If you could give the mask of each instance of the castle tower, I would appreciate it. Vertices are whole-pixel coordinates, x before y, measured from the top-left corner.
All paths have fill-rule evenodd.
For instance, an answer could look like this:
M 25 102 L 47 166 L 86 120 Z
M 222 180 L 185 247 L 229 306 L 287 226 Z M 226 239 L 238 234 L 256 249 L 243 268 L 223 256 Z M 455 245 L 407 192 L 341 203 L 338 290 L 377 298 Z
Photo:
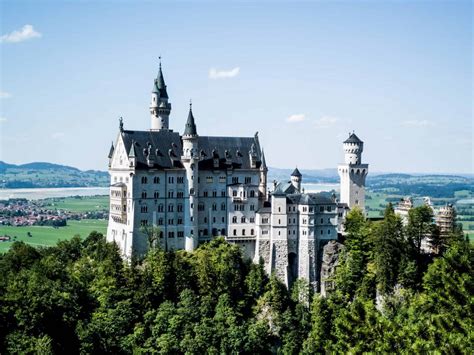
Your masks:
M 185 217 L 185 228 L 184 232 L 185 236 L 185 251 L 192 251 L 197 247 L 198 241 L 198 164 L 199 160 L 198 145 L 198 136 L 195 122 L 192 111 L 192 104 L 190 104 L 189 113 L 182 138 L 183 142 L 183 151 L 181 159 L 186 171 L 186 193 L 189 197 L 185 199 Z
M 151 120 L 151 130 L 169 130 L 169 117 L 171 109 L 171 105 L 168 101 L 168 96 L 164 79 L 162 71 L 161 62 L 161 56 L 160 58 L 159 71 L 157 77 L 154 81 L 152 91 L 150 108 Z
M 363 143 L 353 132 L 348 139 L 343 142 L 344 156 L 344 164 L 338 165 L 338 171 L 340 178 L 340 203 L 346 203 L 351 208 L 357 206 L 364 211 L 365 209 L 365 180 L 368 173 L 368 164 L 362 164 Z
M 261 155 L 260 175 L 259 182 L 259 201 L 261 206 L 263 206 L 263 202 L 266 201 L 267 197 L 267 175 L 268 169 L 266 164 L 265 157 L 263 149 L 262 148 Z
M 296 167 L 295 169 L 291 175 L 291 182 L 298 192 L 301 192 L 301 187 L 302 175 Z

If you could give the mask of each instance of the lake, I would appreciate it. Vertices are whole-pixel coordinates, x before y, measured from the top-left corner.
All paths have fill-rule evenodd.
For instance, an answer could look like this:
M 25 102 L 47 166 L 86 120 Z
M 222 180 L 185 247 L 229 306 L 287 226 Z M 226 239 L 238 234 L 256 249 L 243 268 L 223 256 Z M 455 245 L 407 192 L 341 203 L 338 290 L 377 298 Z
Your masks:
M 109 194 L 109 187 L 87 187 L 85 188 L 36 188 L 14 189 L 0 189 L 0 200 L 4 200 L 14 198 L 25 198 L 31 200 L 43 199 L 48 198 L 54 198 L 74 196 L 84 196 L 105 195 Z
M 85 188 L 36 188 L 14 189 L 0 189 L 0 200 L 4 200 L 14 198 L 25 198 L 31 200 L 50 198 L 54 198 L 74 196 L 84 196 L 105 195 L 109 194 L 109 187 L 87 187 Z M 301 187 L 305 189 L 305 192 L 319 192 L 324 191 L 339 190 L 339 184 L 303 183 Z

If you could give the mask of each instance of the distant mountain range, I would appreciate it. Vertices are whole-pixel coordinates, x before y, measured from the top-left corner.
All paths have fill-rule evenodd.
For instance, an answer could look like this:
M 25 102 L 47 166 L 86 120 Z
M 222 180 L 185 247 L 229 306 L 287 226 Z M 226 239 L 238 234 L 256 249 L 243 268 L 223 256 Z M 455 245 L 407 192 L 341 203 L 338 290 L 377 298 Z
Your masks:
M 104 187 L 109 185 L 109 174 L 105 171 L 91 170 L 83 171 L 74 167 L 46 162 L 35 162 L 17 165 L 0 161 L 0 188 L 35 188 L 58 187 Z M 387 173 L 377 173 L 371 172 L 367 179 L 367 185 L 372 188 L 379 188 L 388 186 L 421 184 L 432 185 L 461 184 L 474 184 L 474 175 L 465 174 L 453 175 Z M 339 183 L 339 177 L 336 168 L 328 169 L 300 169 L 304 183 Z M 281 181 L 289 180 L 290 176 L 294 169 L 286 169 L 270 167 L 268 174 L 269 183 L 274 180 Z

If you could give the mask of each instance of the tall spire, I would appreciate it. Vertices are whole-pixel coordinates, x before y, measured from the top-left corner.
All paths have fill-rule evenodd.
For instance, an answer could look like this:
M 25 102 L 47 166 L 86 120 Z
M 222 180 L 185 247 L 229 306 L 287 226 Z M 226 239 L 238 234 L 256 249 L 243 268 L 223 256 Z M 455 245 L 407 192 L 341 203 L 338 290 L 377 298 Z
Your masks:
M 190 106 L 187 121 L 185 126 L 184 135 L 192 136 L 197 135 L 197 131 L 195 122 L 192 110 L 192 103 L 190 99 Z
M 169 117 L 171 110 L 171 103 L 168 102 L 169 98 L 167 92 L 167 86 L 166 86 L 162 70 L 161 59 L 161 55 L 159 58 L 159 69 L 157 77 L 154 80 L 151 97 L 150 111 L 151 117 L 151 130 L 169 130 Z

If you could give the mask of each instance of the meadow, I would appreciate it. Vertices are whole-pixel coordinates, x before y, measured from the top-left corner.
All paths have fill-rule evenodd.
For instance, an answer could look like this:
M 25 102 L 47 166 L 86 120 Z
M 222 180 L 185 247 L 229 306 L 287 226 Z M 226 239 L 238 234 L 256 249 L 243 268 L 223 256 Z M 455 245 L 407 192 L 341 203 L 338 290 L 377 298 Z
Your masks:
M 85 239 L 92 231 L 96 231 L 105 234 L 107 229 L 107 220 L 99 220 L 85 219 L 83 220 L 70 220 L 67 222 L 67 226 L 58 228 L 47 226 L 29 226 L 25 227 L 7 226 L 0 225 L 0 236 L 9 235 L 12 239 L 8 242 L 0 242 L 0 253 L 6 252 L 10 247 L 14 240 L 24 242 L 34 246 L 53 246 L 60 240 L 66 240 L 78 235 Z M 29 232 L 31 236 L 28 235 Z
M 108 210 L 109 208 L 109 198 L 106 194 L 105 196 L 75 196 L 64 198 L 52 198 L 45 200 L 45 204 L 48 208 L 52 209 L 61 210 L 66 210 L 72 212 L 90 212 Z

